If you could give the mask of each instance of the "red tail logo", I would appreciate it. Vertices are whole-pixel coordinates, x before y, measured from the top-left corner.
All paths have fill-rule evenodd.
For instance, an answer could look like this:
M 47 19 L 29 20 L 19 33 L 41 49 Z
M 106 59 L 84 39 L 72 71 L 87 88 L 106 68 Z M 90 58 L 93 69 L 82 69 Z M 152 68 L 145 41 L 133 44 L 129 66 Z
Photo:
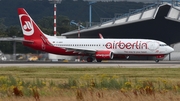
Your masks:
M 24 34 L 24 39 L 27 40 L 32 40 L 36 39 L 41 40 L 41 36 L 45 35 L 43 34 L 43 33 L 37 25 L 30 16 L 25 10 L 24 8 L 18 8 L 18 13 L 21 26 L 23 34 Z M 43 37 L 47 38 L 45 36 Z
M 30 36 L 34 33 L 34 29 L 33 25 L 32 20 L 29 16 L 25 14 L 23 14 L 19 15 L 19 17 L 20 19 L 23 32 L 24 35 Z

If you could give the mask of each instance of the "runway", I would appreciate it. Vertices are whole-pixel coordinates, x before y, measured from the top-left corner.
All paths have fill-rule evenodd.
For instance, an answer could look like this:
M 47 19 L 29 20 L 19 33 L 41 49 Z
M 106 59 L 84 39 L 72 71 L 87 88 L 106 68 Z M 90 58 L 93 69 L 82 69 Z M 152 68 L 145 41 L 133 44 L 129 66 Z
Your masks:
M 180 68 L 180 61 L 161 61 L 158 63 L 153 62 L 155 61 L 107 61 L 99 63 L 95 62 L 90 63 L 84 62 L 52 62 L 38 61 L 34 62 L 18 61 L 7 61 L 5 62 L 0 62 L 0 67 L 65 67 L 82 68 L 98 68 L 96 67 L 101 68 L 111 67 L 120 68 Z

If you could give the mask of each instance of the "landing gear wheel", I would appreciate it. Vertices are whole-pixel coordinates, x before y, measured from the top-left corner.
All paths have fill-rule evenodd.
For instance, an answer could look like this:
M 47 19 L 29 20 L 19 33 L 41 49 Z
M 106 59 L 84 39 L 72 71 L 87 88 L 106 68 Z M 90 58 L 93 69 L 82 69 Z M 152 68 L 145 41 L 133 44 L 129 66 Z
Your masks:
M 156 63 L 160 62 L 158 61 L 160 60 L 155 60 Z
M 97 59 L 97 62 L 101 62 L 102 60 Z
M 87 60 L 87 62 L 92 62 L 93 60 L 93 58 L 92 57 L 88 57 Z

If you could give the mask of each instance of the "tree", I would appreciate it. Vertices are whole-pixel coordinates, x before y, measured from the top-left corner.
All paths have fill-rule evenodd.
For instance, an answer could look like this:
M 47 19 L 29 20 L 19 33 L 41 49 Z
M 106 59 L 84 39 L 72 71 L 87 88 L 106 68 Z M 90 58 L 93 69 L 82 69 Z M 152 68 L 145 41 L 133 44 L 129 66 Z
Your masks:
M 69 18 L 65 16 L 60 15 L 58 16 L 57 17 L 57 21 L 56 19 L 57 23 L 56 21 L 57 26 L 56 24 L 57 28 L 57 33 L 58 37 L 61 33 L 67 32 L 75 29 L 73 28 L 75 27 L 70 26 L 70 22 Z M 53 17 L 49 16 L 45 17 L 44 17 L 38 21 L 39 26 L 41 30 L 45 33 L 49 34 L 53 34 L 53 28 L 54 30 L 53 26 L 54 24 L 53 23 L 53 19 L 54 21 Z
M 8 27 L 4 25 L 4 20 L 5 22 L 4 18 L 0 18 L 0 37 L 6 37 L 7 35 L 5 31 L 7 28 Z
M 23 36 L 21 29 L 19 26 L 10 26 L 6 31 L 8 37 L 12 37 L 16 36 L 21 37 Z

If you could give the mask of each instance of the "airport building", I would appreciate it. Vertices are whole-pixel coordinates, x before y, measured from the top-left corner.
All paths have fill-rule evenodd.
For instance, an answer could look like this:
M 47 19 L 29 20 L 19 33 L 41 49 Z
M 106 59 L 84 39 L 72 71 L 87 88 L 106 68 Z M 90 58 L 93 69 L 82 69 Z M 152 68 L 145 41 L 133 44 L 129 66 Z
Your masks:
M 104 38 L 135 38 L 150 39 L 154 39 L 162 41 L 172 46 L 175 50 L 176 51 L 172 53 L 167 56 L 164 60 L 180 60 L 180 49 L 178 48 L 180 40 L 180 8 L 178 3 L 176 4 L 169 3 L 165 2 L 161 2 L 161 3 L 150 5 L 145 7 L 141 9 L 136 10 L 127 14 L 121 15 L 123 16 L 116 17 L 111 20 L 105 22 L 101 22 L 100 24 L 86 28 L 69 32 L 65 33 L 61 35 L 71 38 L 79 37 L 78 36 L 79 33 L 81 38 L 99 38 L 99 33 L 101 33 L 102 34 Z M 142 60 L 142 59 L 146 60 L 150 60 L 154 58 L 147 56 L 136 57 L 132 56 L 128 59 Z
M 97 25 L 87 28 L 82 29 L 78 31 L 78 30 L 65 33 L 61 34 L 64 36 L 69 37 L 77 37 L 79 32 L 80 32 L 80 37 L 83 38 L 99 38 L 98 34 L 100 33 L 102 34 L 104 38 L 135 38 L 156 39 L 164 42 L 168 44 L 168 45 L 176 43 L 180 41 L 179 36 L 180 38 L 180 7 L 166 2 L 161 2 L 163 3 L 150 5 L 144 8 L 136 10 L 127 14 L 121 15 L 123 16 L 116 17 L 109 21 L 103 22 Z

